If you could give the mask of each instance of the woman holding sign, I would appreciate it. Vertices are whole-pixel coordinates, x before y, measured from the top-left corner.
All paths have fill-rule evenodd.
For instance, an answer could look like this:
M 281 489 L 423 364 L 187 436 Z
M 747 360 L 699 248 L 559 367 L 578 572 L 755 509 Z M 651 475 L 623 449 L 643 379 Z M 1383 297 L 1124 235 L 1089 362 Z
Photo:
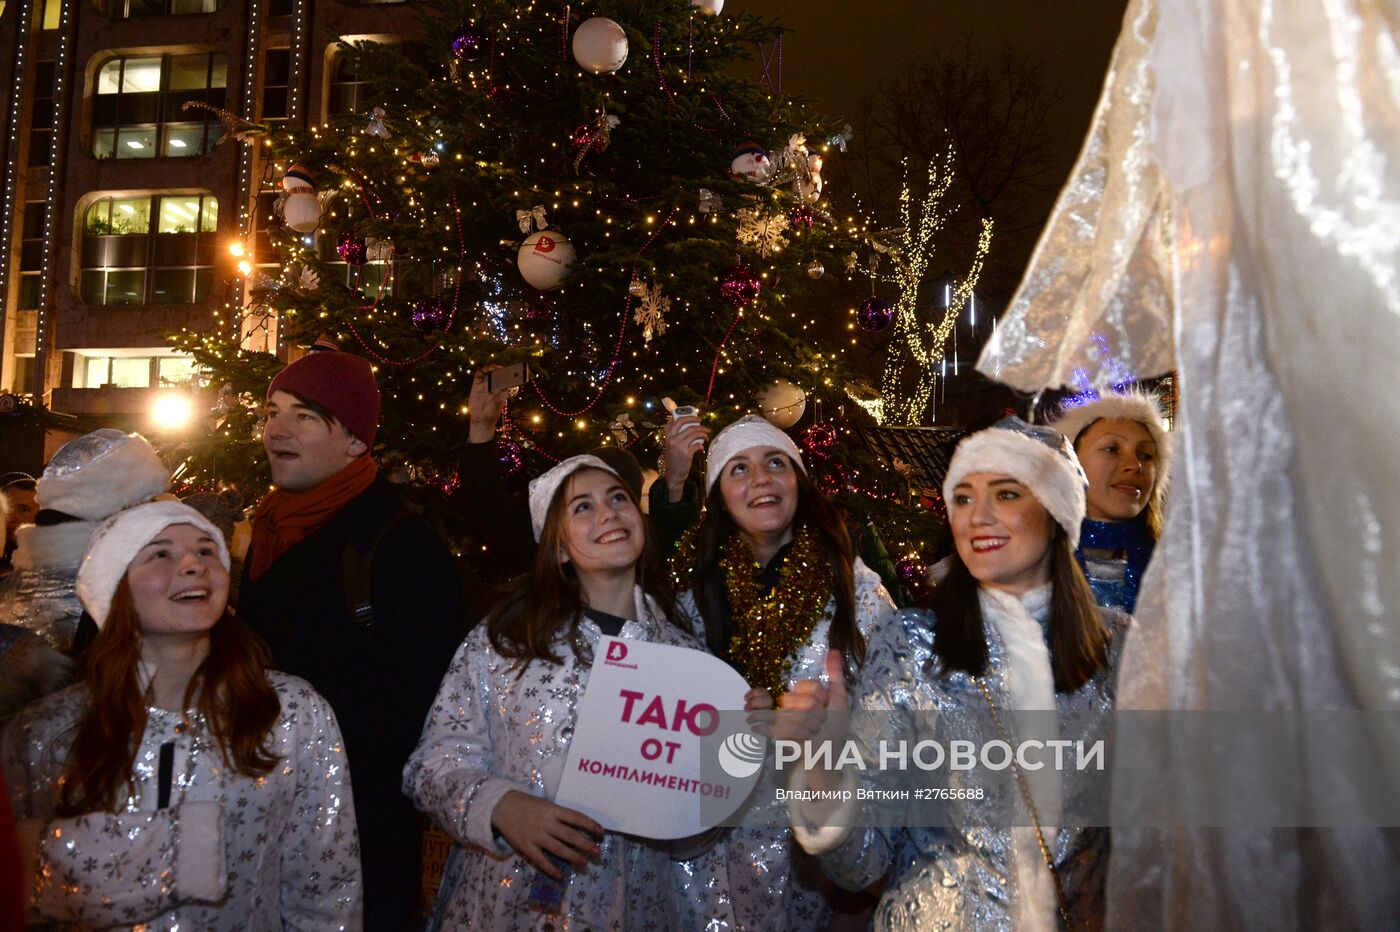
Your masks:
M 758 416 L 746 416 L 722 430 L 711 444 L 706 469 L 707 508 L 705 520 L 684 538 L 674 561 L 681 590 L 680 610 L 695 620 L 711 651 L 736 667 L 753 688 L 749 708 L 767 706 L 797 680 L 820 675 L 829 648 L 851 659 L 850 676 L 864 655 L 865 641 L 893 613 L 894 604 L 875 573 L 857 558 L 839 512 L 808 477 L 798 448 L 786 434 Z M 822 929 L 831 913 L 830 888 L 811 859 L 794 850 L 789 829 L 785 828 L 738 828 L 709 853 L 683 866 L 682 878 L 695 919 L 711 920 L 732 909 L 732 929 Z M 760 798 L 773 800 L 774 794 L 759 787 Z
M 1085 510 L 1085 476 L 1068 441 L 1057 432 L 1010 417 L 960 442 L 943 486 L 955 547 L 948 576 L 932 595 L 931 609 L 909 609 L 871 640 L 856 690 L 857 712 L 895 710 L 913 714 L 856 716 L 854 730 L 869 749 L 897 742 L 972 740 L 975 747 L 1092 738 L 1105 722 L 1089 714 L 1111 709 L 1127 616 L 1098 607 L 1074 555 Z M 990 789 L 986 772 L 943 770 L 913 775 L 926 796 L 935 784 L 953 792 L 937 811 L 904 802 L 903 828 L 887 828 L 890 813 L 862 812 L 845 792 L 857 787 L 855 773 L 807 772 L 806 786 L 841 798 L 836 806 L 803 802 L 790 805 L 794 834 L 840 885 L 859 890 L 893 870 L 875 914 L 876 929 L 1055 929 L 1058 920 L 1075 929 L 1101 927 L 1107 840 L 1105 832 L 1061 826 L 1067 804 L 1082 787 L 1073 772 L 1055 767 L 1052 756 L 998 771 Z M 772 736 L 780 739 L 841 738 L 848 701 L 844 682 L 838 677 L 828 686 L 813 679 L 797 684 L 782 700 Z M 864 779 L 895 780 L 897 773 L 867 774 Z M 1076 713 L 1074 720 L 1036 712 Z M 991 799 L 1007 805 L 993 812 Z M 840 666 L 834 651 L 828 666 Z
M 75 927 L 225 930 L 270 929 L 360 929 L 362 908 L 357 835 L 342 738 L 328 703 L 302 680 L 264 669 L 265 647 L 226 610 L 230 560 L 221 533 L 195 510 L 177 502 L 153 502 L 119 512 L 94 530 L 77 575 L 77 595 L 99 628 L 84 681 L 32 704 L 11 723 L 3 738 L 3 763 L 29 871 L 30 919 Z
M 583 813 L 552 803 L 562 776 L 595 649 L 604 635 L 695 648 L 695 641 L 670 622 L 674 609 L 648 529 L 634 493 L 611 467 L 593 455 L 566 459 L 530 483 L 529 504 L 537 551 L 532 571 L 516 580 L 458 651 L 443 682 L 418 745 L 405 768 L 404 792 L 457 842 L 445 867 L 431 929 L 514 929 L 567 921 L 570 928 L 677 928 L 667 852 L 631 837 L 609 832 Z

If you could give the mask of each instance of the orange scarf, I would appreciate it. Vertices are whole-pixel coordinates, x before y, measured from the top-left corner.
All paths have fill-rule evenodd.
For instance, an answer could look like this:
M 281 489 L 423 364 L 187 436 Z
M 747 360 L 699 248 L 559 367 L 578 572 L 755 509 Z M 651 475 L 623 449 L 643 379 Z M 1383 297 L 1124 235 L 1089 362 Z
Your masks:
M 278 489 L 270 493 L 259 503 L 252 525 L 250 578 L 256 582 L 276 561 L 296 544 L 326 524 L 338 511 L 369 488 L 377 474 L 377 466 L 369 455 L 363 455 L 316 488 L 303 492 L 294 492 Z

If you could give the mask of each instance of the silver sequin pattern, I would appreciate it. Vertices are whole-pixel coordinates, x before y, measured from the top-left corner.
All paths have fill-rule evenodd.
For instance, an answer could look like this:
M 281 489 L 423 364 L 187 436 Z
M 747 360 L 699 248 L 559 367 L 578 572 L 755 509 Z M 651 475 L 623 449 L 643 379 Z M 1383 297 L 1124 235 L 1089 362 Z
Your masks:
M 732 828 L 711 851 L 689 862 L 677 862 L 674 867 L 687 912 L 684 928 L 710 931 L 815 930 L 824 929 L 832 911 L 832 886 L 815 861 L 794 842 L 790 828 Z M 862 633 L 869 641 L 891 622 L 895 605 L 876 574 L 858 559 L 855 563 L 856 619 Z M 806 643 L 797 651 L 786 677 L 788 687 L 799 680 L 824 678 L 831 623 L 836 603 L 831 598 Z M 768 800 L 781 811 L 783 804 L 777 800 L 775 771 L 765 767 L 768 783 L 760 786 L 752 798 Z M 694 619 L 697 632 L 702 629 L 692 592 L 686 592 L 679 599 L 681 612 Z
M 886 930 L 942 929 L 951 932 L 1010 932 L 1014 928 L 1015 898 L 1011 829 L 984 825 L 971 817 L 960 827 L 952 806 L 953 826 L 896 829 L 858 826 L 843 845 L 819 857 L 823 866 L 843 887 L 861 889 L 893 870 L 874 916 L 874 929 Z M 952 719 L 971 726 L 987 707 L 975 680 L 961 672 L 942 676 L 936 660 L 926 669 L 933 655 L 933 613 L 912 608 L 903 611 L 872 640 L 858 681 L 856 707 L 865 710 L 918 711 L 918 716 L 860 717 L 872 727 L 887 720 L 892 729 Z M 1100 610 L 1115 638 L 1107 667 L 1074 693 L 1055 695 L 1061 713 L 1110 709 L 1127 616 Z M 1062 828 L 1054 845 L 1058 871 L 1072 863 L 1101 869 L 1107 841 L 1101 832 Z M 987 626 L 989 656 L 986 683 L 1000 710 L 1014 707 L 1006 688 L 1007 654 L 993 624 Z M 1074 909 L 1101 911 L 1101 902 L 1086 902 L 1091 890 L 1067 890 Z M 920 741 L 933 735 L 861 735 L 872 748 L 882 739 Z M 979 741 L 978 735 L 959 731 L 959 736 Z M 991 733 L 980 736 L 983 741 L 998 736 Z
M 272 732 L 271 748 L 281 761 L 264 777 L 248 778 L 227 767 L 200 717 L 150 708 L 133 769 L 134 790 L 116 813 L 53 818 L 55 785 L 87 701 L 86 685 L 80 684 L 48 696 L 27 708 L 6 730 L 0 752 L 17 820 L 42 821 L 37 875 L 32 884 L 31 920 L 42 918 L 61 928 L 139 929 L 147 932 L 282 930 L 356 930 L 362 927 L 362 898 L 358 840 L 343 742 L 329 704 L 304 681 L 284 674 L 268 673 L 283 708 Z M 227 891 L 219 902 L 195 902 L 184 896 L 177 881 L 190 859 L 181 853 L 202 841 L 215 852 Z M 202 807 L 216 806 L 223 849 L 182 831 L 182 818 Z M 157 811 L 157 770 L 161 744 L 175 744 L 175 765 L 170 807 Z
M 601 840 L 601 855 L 571 876 L 558 917 L 533 909 L 528 895 L 538 870 L 492 833 L 491 814 L 497 802 L 511 789 L 552 799 L 561 779 L 577 717 L 577 704 L 587 685 L 589 672 L 562 638 L 553 647 L 562 664 L 533 661 L 522 671 L 491 648 L 484 622 L 472 632 L 458 650 L 440 688 L 419 743 L 405 767 L 404 790 L 417 806 L 457 842 L 447 860 L 430 929 L 533 930 L 670 930 L 680 928 L 675 890 L 669 879 L 670 857 L 664 845 L 610 832 Z M 618 637 L 695 648 L 698 642 L 648 608 L 624 625 Z M 591 651 L 603 634 L 592 621 L 584 618 L 579 631 Z

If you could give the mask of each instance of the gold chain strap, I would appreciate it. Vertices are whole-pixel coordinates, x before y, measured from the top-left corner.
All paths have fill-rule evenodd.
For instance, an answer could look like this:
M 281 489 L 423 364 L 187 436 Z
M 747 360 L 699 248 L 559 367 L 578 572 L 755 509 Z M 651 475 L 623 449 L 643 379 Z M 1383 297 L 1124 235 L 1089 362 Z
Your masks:
M 1042 831 L 1039 818 L 1032 796 L 1021 769 L 1012 754 L 1013 767 L 1019 789 L 1031 817 L 1040 851 L 1054 882 L 1059 915 L 1066 929 L 1074 929 L 1070 916 L 1068 900 L 1048 845 Z M 977 685 L 991 713 L 994 725 L 1001 740 L 1011 747 L 1012 741 L 1009 733 L 1002 721 L 998 709 L 982 676 L 976 676 L 972 678 Z

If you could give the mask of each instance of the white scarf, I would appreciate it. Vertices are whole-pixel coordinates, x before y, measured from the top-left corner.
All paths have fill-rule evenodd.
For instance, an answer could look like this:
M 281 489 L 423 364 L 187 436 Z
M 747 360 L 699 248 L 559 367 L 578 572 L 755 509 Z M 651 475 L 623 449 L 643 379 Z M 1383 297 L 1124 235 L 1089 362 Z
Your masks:
M 983 587 L 979 591 L 980 605 L 985 621 L 992 625 L 1004 646 L 1006 658 L 1005 684 L 1011 709 L 997 709 L 999 715 L 1010 714 L 1015 730 L 1013 742 L 1058 740 L 1058 729 L 1043 717 L 1019 714 L 1031 710 L 1056 710 L 1053 677 L 1047 644 L 1040 621 L 1048 617 L 1052 587 L 1048 584 L 1019 597 L 1000 590 Z M 1012 827 L 1012 872 L 1017 895 L 1012 917 L 1018 932 L 1055 932 L 1058 907 L 1053 878 L 1043 858 L 1033 827 Z M 1031 794 L 1046 843 L 1054 854 L 1061 811 L 1062 784 L 1059 771 L 1048 765 L 1038 770 L 1021 770 Z

